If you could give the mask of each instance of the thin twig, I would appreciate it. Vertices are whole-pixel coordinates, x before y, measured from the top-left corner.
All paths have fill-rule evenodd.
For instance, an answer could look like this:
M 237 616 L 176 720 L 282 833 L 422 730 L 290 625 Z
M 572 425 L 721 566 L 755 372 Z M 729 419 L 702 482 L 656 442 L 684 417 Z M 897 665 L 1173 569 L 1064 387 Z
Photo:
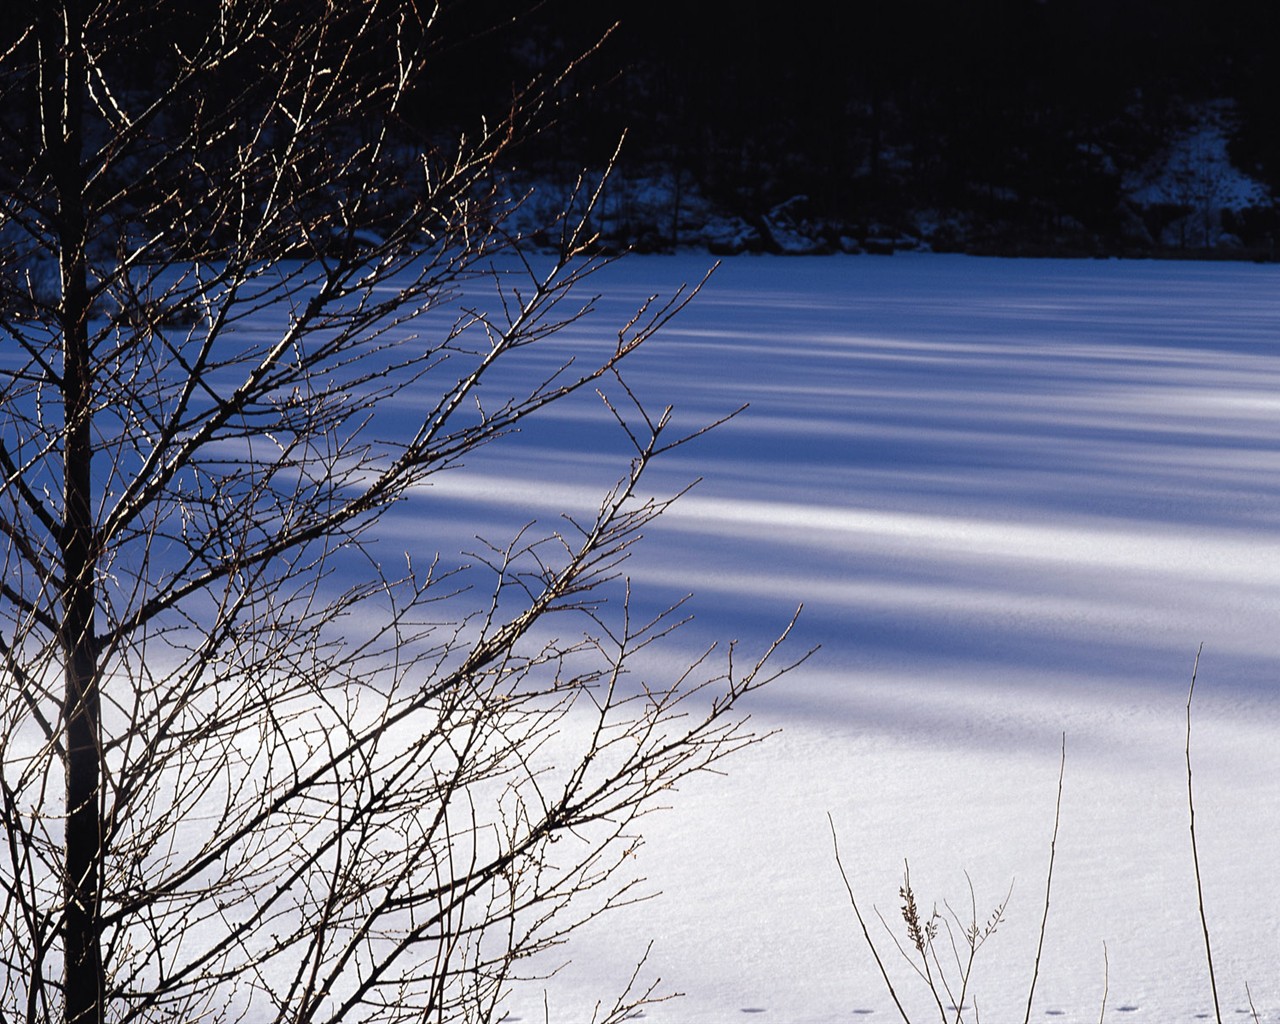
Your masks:
M 1104 964 L 1104 987 L 1102 996 L 1099 1020 L 1099 1024 L 1103 1024 L 1109 989 L 1109 962 L 1106 941 L 1103 942 Z
M 1059 776 L 1055 809 L 1055 817 L 1046 882 L 1046 887 L 1042 920 L 1040 928 L 1036 956 L 1024 1020 L 1024 1024 L 1029 1024 L 1035 989 L 1038 978 L 1050 906 L 1053 870 L 1056 853 L 1056 842 L 1059 830 L 1062 794 L 1065 769 L 1065 733 L 1063 733 Z
M 1249 985 L 1247 981 L 1245 982 L 1246 995 L 1250 1009 L 1252 1019 L 1255 1024 L 1259 1024 L 1259 1016 L 1253 1001 Z
M 853 890 L 840 856 L 837 834 L 829 811 L 827 815 L 832 836 L 835 860 L 848 894 L 850 902 L 869 948 L 878 967 L 891 997 L 905 1024 L 911 1024 L 910 1019 L 897 996 L 882 959 L 870 935 L 864 919 L 857 905 Z
M 1188 802 L 1190 835 L 1197 892 L 1197 899 L 1205 946 L 1206 959 L 1217 1024 L 1222 1024 L 1222 1020 L 1212 956 L 1211 944 L 1203 894 L 1195 826 L 1195 813 L 1192 782 L 1191 741 L 1192 701 L 1198 670 L 1198 664 L 1203 648 L 1202 642 L 1195 657 L 1186 707 L 1187 724 L 1186 737 L 1186 755 Z

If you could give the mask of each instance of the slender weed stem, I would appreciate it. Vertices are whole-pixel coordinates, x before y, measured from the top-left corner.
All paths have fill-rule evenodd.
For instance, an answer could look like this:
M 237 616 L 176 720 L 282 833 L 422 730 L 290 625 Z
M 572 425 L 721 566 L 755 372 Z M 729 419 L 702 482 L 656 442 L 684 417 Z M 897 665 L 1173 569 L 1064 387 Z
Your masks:
M 1104 984 L 1099 1017 L 1099 1024 L 1103 1024 L 1109 990 L 1109 961 L 1107 947 L 1105 941 L 1103 942 L 1104 964 Z
M 1204 939 L 1206 960 L 1214 1006 L 1216 1024 L 1222 1024 L 1222 1019 L 1212 954 L 1212 950 L 1203 894 L 1196 833 L 1192 773 L 1191 748 L 1192 702 L 1198 671 L 1198 665 L 1203 648 L 1203 642 L 1196 653 L 1186 707 L 1186 769 L 1190 834 L 1195 876 L 1198 906 Z
M 852 887 L 841 859 L 836 832 L 831 814 L 828 811 L 828 819 L 831 832 L 836 863 L 847 891 L 849 899 L 868 946 L 877 965 L 892 999 L 905 1024 L 912 1024 L 897 995 L 882 959 L 871 937 L 865 921 L 858 907 Z
M 1044 941 L 1049 914 L 1054 862 L 1056 854 L 1056 842 L 1059 830 L 1063 784 L 1065 772 L 1065 733 L 1063 733 L 1059 776 L 1055 808 L 1055 817 L 1046 882 L 1045 896 L 1034 967 L 1023 1024 L 1029 1024 L 1036 985 L 1039 973 Z

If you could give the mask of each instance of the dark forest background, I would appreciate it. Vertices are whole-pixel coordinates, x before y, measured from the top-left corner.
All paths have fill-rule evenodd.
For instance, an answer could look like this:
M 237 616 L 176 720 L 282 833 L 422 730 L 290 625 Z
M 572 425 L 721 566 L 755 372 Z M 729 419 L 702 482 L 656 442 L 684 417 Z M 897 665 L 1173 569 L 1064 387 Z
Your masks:
M 1280 236 L 1280 4 L 1239 0 L 797 0 L 766 6 L 711 0 L 448 0 L 402 0 L 404 22 L 430 40 L 426 73 L 400 118 L 400 157 L 410 169 L 423 150 L 446 155 L 487 116 L 491 125 L 584 54 L 569 76 L 555 85 L 536 134 L 505 150 L 489 185 L 498 196 L 525 197 L 523 209 L 505 224 L 555 245 L 546 223 L 562 212 L 581 171 L 600 176 L 624 131 L 628 136 L 596 217 L 602 246 L 653 251 L 889 252 L 906 248 L 1005 254 L 1205 256 L 1272 259 Z M 113 46 L 117 80 L 140 95 L 170 74 L 175 40 L 198 37 L 218 11 L 217 3 L 170 4 L 123 0 L 108 5 L 128 45 Z M 21 185 L 39 142 L 33 71 L 0 75 L 0 178 L 7 190 Z M 225 78 L 227 95 L 252 105 L 252 61 L 275 59 L 266 39 Z M 201 211 L 199 174 L 180 170 L 171 206 L 196 219 Z M 0 45 L 15 46 L 30 15 L 0 21 Z M 146 144 L 165 147 L 167 123 L 158 119 Z M 216 106 L 220 78 L 215 73 L 200 87 Z M 199 154 L 174 153 L 172 163 L 199 169 Z M 219 227 L 192 223 L 182 230 L 212 236 Z M 314 0 L 277 0 L 289 10 Z M 414 187 L 406 173 L 403 201 Z
M 693 243 L 722 249 L 879 250 L 915 245 L 982 253 L 1271 255 L 1278 225 L 1271 198 L 1241 204 L 1214 197 L 1215 181 L 1198 181 L 1159 201 L 1135 202 L 1133 187 L 1210 113 L 1222 127 L 1231 164 L 1274 194 L 1280 185 L 1280 5 L 1234 0 L 912 0 L 845 4 L 800 0 L 766 6 L 692 0 L 550 0 L 542 5 L 462 0 L 441 16 L 442 37 L 484 42 L 480 66 L 472 43 L 445 52 L 432 104 L 466 117 L 496 105 L 531 73 L 557 67 L 618 25 L 565 89 L 579 95 L 523 154 L 513 176 L 524 187 L 564 188 L 580 166 L 601 167 L 624 128 L 629 132 L 614 188 L 622 197 L 601 225 L 618 242 L 655 250 Z M 1212 225 L 1188 229 L 1198 203 Z M 1200 176 L 1222 175 L 1207 164 Z

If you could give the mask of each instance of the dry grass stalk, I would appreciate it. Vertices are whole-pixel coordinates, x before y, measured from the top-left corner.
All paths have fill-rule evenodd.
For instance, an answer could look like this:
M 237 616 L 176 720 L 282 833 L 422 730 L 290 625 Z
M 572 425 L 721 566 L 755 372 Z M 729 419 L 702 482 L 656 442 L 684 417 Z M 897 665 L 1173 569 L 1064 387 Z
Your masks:
M 1109 961 L 1107 948 L 1105 940 L 1103 944 L 1104 962 L 1104 983 L 1099 1018 L 1099 1024 L 1103 1024 L 1109 990 Z
M 1198 665 L 1203 648 L 1203 642 L 1196 653 L 1186 707 L 1186 769 L 1190 835 L 1196 885 L 1197 901 L 1205 946 L 1205 952 L 1216 1023 L 1222 1024 L 1222 1020 L 1212 953 L 1212 949 L 1203 893 L 1195 823 L 1195 810 L 1192 779 L 1191 744 L 1192 701 L 1198 672 Z
M 866 942 L 877 965 L 892 1000 L 905 1024 L 910 1024 L 910 1020 L 893 986 L 882 958 L 870 934 L 865 920 L 858 906 L 855 895 L 842 861 L 839 849 L 838 839 L 831 813 L 827 814 L 832 837 L 835 860 L 843 882 L 847 891 L 849 900 Z
M 909 864 L 904 861 L 904 879 L 899 891 L 906 943 L 902 942 L 878 909 L 873 909 L 903 959 L 911 966 L 933 999 L 943 1024 L 963 1024 L 972 973 L 977 953 L 1002 922 L 1013 886 L 982 923 L 978 921 L 974 888 L 966 872 L 971 906 L 966 921 L 944 900 L 945 915 L 934 908 L 927 917 L 923 917 L 910 879 Z M 1039 938 L 1024 1022 L 1029 1020 L 1040 967 L 1049 912 L 1065 770 L 1065 738 L 1063 734 L 1053 830 Z M 836 863 L 864 938 L 892 1000 L 904 1022 L 912 1023 L 893 985 L 883 959 L 861 911 L 840 854 L 838 839 L 832 816 L 828 814 Z M 941 930 L 946 931 L 954 969 L 946 967 L 935 942 Z M 973 999 L 973 1022 L 979 1024 L 977 1000 Z M 1105 1010 L 1107 981 L 1104 977 L 1103 1014 Z
M 1051 842 L 1043 911 L 1032 978 L 1028 998 L 1024 1024 L 1029 1023 L 1036 984 L 1038 979 L 1045 935 L 1049 913 L 1054 863 L 1056 854 L 1056 842 L 1059 830 L 1062 794 L 1065 769 L 1065 732 L 1062 737 L 1061 757 L 1055 811 L 1054 827 Z

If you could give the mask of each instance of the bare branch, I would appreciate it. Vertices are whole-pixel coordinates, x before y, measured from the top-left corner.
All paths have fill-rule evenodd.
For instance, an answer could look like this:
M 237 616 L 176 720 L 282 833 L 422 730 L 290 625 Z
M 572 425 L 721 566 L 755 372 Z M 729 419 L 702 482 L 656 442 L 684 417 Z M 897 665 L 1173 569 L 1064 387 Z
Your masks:
M 233 0 L 210 6 L 57 1 L 37 6 L 0 55 L 9 145 L 0 152 L 0 320 L 16 341 L 0 365 L 1 676 L 7 697 L 0 720 L 0 1000 L 27 1019 L 325 1021 L 494 1018 L 533 957 L 564 944 L 584 921 L 647 897 L 633 875 L 642 819 L 679 780 L 758 740 L 739 702 L 783 672 L 777 639 L 749 658 L 734 644 L 701 652 L 681 671 L 656 670 L 649 656 L 689 619 L 683 601 L 655 616 L 635 613 L 625 562 L 643 529 L 680 497 L 645 493 L 651 463 L 705 432 L 675 433 L 669 408 L 647 408 L 626 380 L 627 361 L 697 294 L 701 284 L 648 300 L 588 345 L 559 343 L 596 313 L 594 220 L 608 176 L 589 179 L 546 227 L 559 252 L 535 252 L 510 222 L 514 205 L 496 187 L 507 152 L 554 116 L 568 82 L 560 72 L 536 76 L 497 114 L 462 133 L 423 128 L 422 88 L 437 22 L 431 5 Z M 422 485 L 584 388 L 600 389 L 621 472 L 594 508 L 477 541 L 475 554 L 441 549 L 427 529 L 391 550 L 388 510 L 430 498 Z M 659 996 L 638 970 L 597 1013 L 613 1021 Z

